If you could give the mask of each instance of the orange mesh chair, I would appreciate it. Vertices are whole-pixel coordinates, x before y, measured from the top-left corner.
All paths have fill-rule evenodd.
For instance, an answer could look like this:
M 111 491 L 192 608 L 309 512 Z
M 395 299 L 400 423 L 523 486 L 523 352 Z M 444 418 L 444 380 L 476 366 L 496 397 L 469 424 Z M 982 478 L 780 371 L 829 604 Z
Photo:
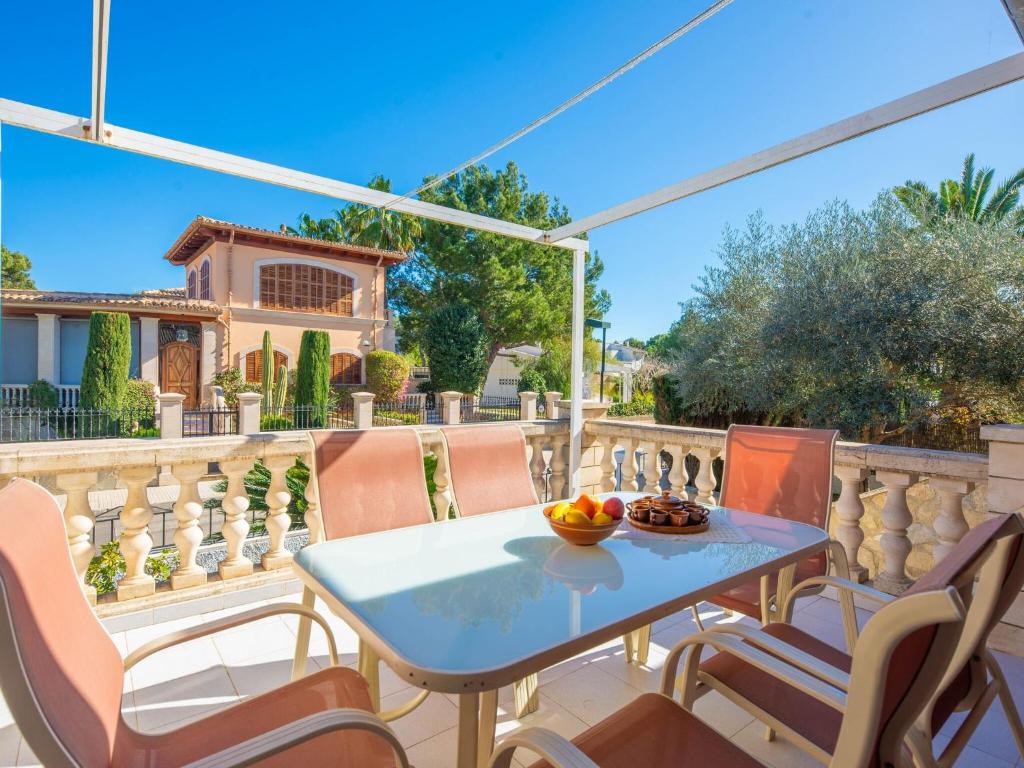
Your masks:
M 540 503 L 527 461 L 526 442 L 521 429 L 515 425 L 488 425 L 477 427 L 442 428 L 447 452 L 449 472 L 456 513 L 461 518 Z
M 682 643 L 691 647 L 689 660 L 698 658 L 704 643 L 717 648 L 720 637 L 751 643 L 768 650 L 781 645 L 813 663 L 822 662 L 846 675 L 854 668 L 857 653 L 867 640 L 857 638 L 856 616 L 851 603 L 854 594 L 887 606 L 882 610 L 896 610 L 917 593 L 952 586 L 958 589 L 969 606 L 963 633 L 934 697 L 927 703 L 911 733 L 911 743 L 920 765 L 952 765 L 996 696 L 1000 696 L 1019 748 L 1024 756 L 1024 730 L 1004 676 L 993 656 L 986 649 L 987 638 L 1024 585 L 1024 522 L 1018 514 L 994 518 L 971 529 L 952 551 L 901 597 L 895 598 L 859 584 L 832 577 L 817 577 L 796 588 L 831 586 L 838 588 L 850 607 L 842 612 L 852 656 L 787 623 L 773 623 L 757 631 L 735 626 L 714 628 Z M 685 684 L 691 698 L 713 688 L 821 760 L 826 760 L 837 749 L 840 718 L 826 707 L 731 653 L 718 653 L 693 669 Z M 937 761 L 932 754 L 932 738 L 956 710 L 969 713 Z M 783 618 L 788 622 L 792 608 L 792 595 L 782 606 Z
M 783 648 L 768 652 L 737 640 L 727 651 L 770 671 L 771 675 L 812 700 L 839 724 L 836 750 L 826 763 L 831 768 L 875 768 L 905 764 L 902 752 L 907 728 L 920 713 L 938 685 L 962 628 L 964 604 L 954 588 L 911 595 L 904 606 L 885 606 L 865 627 L 864 642 L 857 647 L 849 675 L 815 660 L 812 664 Z M 673 768 L 703 765 L 719 768 L 761 768 L 762 764 L 671 699 L 682 646 L 668 656 L 662 678 L 661 693 L 646 694 L 570 741 L 541 727 L 528 729 L 504 739 L 491 757 L 490 768 L 510 768 L 515 749 L 522 747 L 543 756 L 532 768 Z
M 517 425 L 488 425 L 442 429 L 455 511 L 458 517 L 466 517 L 537 504 L 539 500 L 527 460 L 526 443 L 522 430 Z M 535 673 L 513 684 L 516 714 L 520 719 L 539 707 L 538 679 Z M 487 720 L 483 730 L 493 729 L 497 705 L 497 691 L 485 692 L 481 710 Z
M 828 530 L 831 507 L 834 447 L 838 431 L 826 430 L 731 425 L 727 433 L 724 472 L 719 502 L 721 506 L 775 518 L 805 523 Z M 844 549 L 836 542 L 831 542 L 828 550 L 797 564 L 795 570 L 784 571 L 784 575 L 774 574 L 741 585 L 707 601 L 758 619 L 765 625 L 774 618 L 780 592 L 785 593 L 795 578 L 801 580 L 827 573 L 830 556 L 840 576 L 849 577 Z M 651 627 L 645 627 L 626 637 L 626 661 L 635 659 L 640 663 L 647 663 Z M 695 605 L 691 610 L 699 630 L 704 628 Z M 772 524 L 767 518 L 764 527 L 770 531 Z
M 294 603 L 268 606 L 198 626 L 146 644 L 124 661 L 83 597 L 69 553 L 62 515 L 52 495 L 27 480 L 13 479 L 0 493 L 0 524 L 5 532 L 0 539 L 0 685 L 21 733 L 42 763 L 48 767 L 209 766 L 257 765 L 265 768 L 301 765 L 388 768 L 409 765 L 393 731 L 372 710 L 367 682 L 355 671 L 336 665 L 172 731 L 149 735 L 133 731 L 121 714 L 124 671 L 138 661 L 168 647 L 275 614 L 298 613 L 318 622 L 328 634 L 332 662 L 337 663 L 333 639 L 324 618 Z
M 418 432 L 409 428 L 367 430 L 322 430 L 310 432 L 313 448 L 313 464 L 310 469 L 310 480 L 319 506 L 313 520 L 319 522 L 319 530 L 310 530 L 311 542 L 337 539 L 429 523 L 434 519 L 427 491 L 422 448 Z M 360 641 L 358 668 L 368 682 L 375 711 L 379 711 L 379 658 L 368 645 Z M 300 620 L 292 679 L 301 677 L 308 650 L 310 625 L 309 620 Z M 388 720 L 401 716 L 414 708 L 426 698 L 428 691 L 423 690 L 407 705 L 381 715 Z M 309 588 L 304 588 L 302 604 L 312 608 L 316 596 Z

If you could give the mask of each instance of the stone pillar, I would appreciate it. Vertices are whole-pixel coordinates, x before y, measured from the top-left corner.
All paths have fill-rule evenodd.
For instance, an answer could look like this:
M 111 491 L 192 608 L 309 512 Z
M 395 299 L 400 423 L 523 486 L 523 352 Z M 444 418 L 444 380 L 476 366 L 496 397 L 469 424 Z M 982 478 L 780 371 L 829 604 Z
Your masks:
M 158 335 L 159 319 L 152 317 L 140 317 L 140 347 L 139 351 L 140 367 L 140 377 L 144 380 L 152 382 L 155 386 L 159 386 L 160 381 L 159 374 L 159 339 Z
M 53 314 L 37 313 L 37 377 L 55 385 L 62 383 L 60 379 L 60 335 L 59 315 Z
M 244 392 L 238 394 L 238 432 L 242 435 L 248 435 L 260 432 L 261 410 L 262 394 L 257 392 Z
M 520 420 L 525 421 L 534 421 L 537 417 L 537 405 L 538 393 L 534 392 L 528 392 L 524 391 L 519 393 L 520 403 Z
M 879 590 L 895 595 L 902 594 L 913 582 L 906 574 L 905 565 L 913 546 L 906 532 L 914 521 L 907 502 L 907 490 L 919 481 L 916 473 L 896 471 L 876 471 L 876 479 L 885 486 L 887 493 L 885 502 L 881 511 L 881 520 L 885 530 L 879 541 L 883 552 L 883 564 L 881 572 L 875 577 L 874 586 Z
M 549 419 L 555 419 L 559 418 L 557 403 L 562 397 L 562 393 L 557 391 L 548 391 L 544 393 L 545 401 L 546 417 Z
M 201 325 L 200 339 L 201 343 L 200 354 L 200 391 L 206 393 L 218 368 L 218 330 L 216 323 L 204 321 Z
M 356 392 L 351 395 L 353 402 L 354 421 L 356 429 L 364 430 L 372 428 L 373 424 L 373 406 L 374 394 L 369 392 Z
M 459 424 L 461 420 L 461 405 L 462 393 L 455 391 L 447 391 L 437 394 L 441 401 L 441 415 L 442 423 L 448 425 L 455 424 Z
M 160 416 L 159 425 L 161 439 L 181 438 L 183 434 L 183 403 L 186 395 L 175 393 L 163 393 L 158 396 L 160 407 Z
M 271 479 L 265 499 L 268 509 L 265 520 L 265 525 L 270 541 L 270 548 L 262 557 L 261 563 L 264 570 L 273 570 L 286 567 L 292 562 L 293 555 L 285 546 L 285 537 L 291 523 L 287 508 L 292 498 L 286 480 L 286 473 L 295 463 L 294 456 L 275 456 L 264 459 L 264 463 L 270 471 Z
M 841 483 L 841 494 L 835 505 L 839 522 L 836 528 L 836 537 L 843 547 L 849 564 L 851 579 L 863 583 L 867 578 L 867 570 L 858 562 L 859 550 L 865 537 L 860 522 L 865 512 L 860 496 L 864 481 L 869 475 L 867 468 L 848 466 L 836 466 L 834 470 Z
M 1024 424 L 1000 424 L 981 426 L 981 438 L 989 442 L 989 456 L 987 498 L 990 512 L 1009 514 L 1024 508 Z

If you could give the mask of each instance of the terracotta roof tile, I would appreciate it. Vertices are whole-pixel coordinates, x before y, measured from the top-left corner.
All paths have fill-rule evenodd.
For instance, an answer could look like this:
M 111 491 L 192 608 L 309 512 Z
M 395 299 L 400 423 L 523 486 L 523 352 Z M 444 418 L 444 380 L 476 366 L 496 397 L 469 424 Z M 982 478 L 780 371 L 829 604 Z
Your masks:
M 150 290 L 132 294 L 14 289 L 1 289 L 0 294 L 0 302 L 12 305 L 39 304 L 83 305 L 131 309 L 170 309 L 200 314 L 219 315 L 222 309 L 214 302 L 184 298 L 184 290 L 174 289 Z

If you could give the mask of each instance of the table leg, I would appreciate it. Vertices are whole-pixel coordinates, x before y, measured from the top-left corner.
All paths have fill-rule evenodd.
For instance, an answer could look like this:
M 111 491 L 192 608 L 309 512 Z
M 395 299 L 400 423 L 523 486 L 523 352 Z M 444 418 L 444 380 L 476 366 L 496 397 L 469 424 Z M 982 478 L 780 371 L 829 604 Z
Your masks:
M 298 626 L 297 639 L 292 671 L 292 680 L 298 680 L 304 676 L 308 657 L 312 619 L 300 615 Z M 315 595 L 311 589 L 304 587 L 301 601 L 303 606 L 312 609 L 315 603 Z
M 479 728 L 480 698 L 479 693 L 464 693 L 459 695 L 458 738 L 457 757 L 456 768 L 477 768 Z
M 534 673 L 516 681 L 513 685 L 515 708 L 515 714 L 518 720 L 539 709 L 538 675 Z
M 380 659 L 369 645 L 360 639 L 358 645 L 358 652 L 357 669 L 367 682 L 374 712 L 380 712 Z
M 775 602 L 775 607 L 770 616 L 770 621 L 781 621 L 780 610 L 786 598 L 794 585 L 797 564 L 792 564 L 781 569 L 779 573 L 776 591 Z
M 486 768 L 494 747 L 496 732 L 498 689 L 482 692 L 480 699 L 480 714 L 478 744 L 478 753 L 477 764 L 478 768 Z

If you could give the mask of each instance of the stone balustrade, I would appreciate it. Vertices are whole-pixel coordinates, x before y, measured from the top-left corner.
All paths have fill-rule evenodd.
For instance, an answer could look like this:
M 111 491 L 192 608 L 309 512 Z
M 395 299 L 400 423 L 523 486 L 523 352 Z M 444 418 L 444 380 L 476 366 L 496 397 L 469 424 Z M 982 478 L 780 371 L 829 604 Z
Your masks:
M 923 518 L 926 505 L 938 508 L 930 524 L 933 543 L 915 568 L 917 574 L 945 555 L 970 528 L 965 513 L 965 499 L 988 481 L 988 458 L 981 455 L 846 442 L 837 443 L 835 454 L 835 494 L 830 531 L 845 549 L 854 576 L 862 581 L 872 577 L 876 587 L 897 594 L 913 583 L 907 565 L 915 546 L 910 530 Z M 725 454 L 725 431 L 597 419 L 585 423 L 583 488 L 590 491 L 641 490 L 653 492 L 663 487 L 705 503 L 712 501 L 720 478 L 715 473 L 715 459 L 727 460 Z M 871 552 L 865 550 L 866 528 L 870 527 L 879 532 L 871 537 Z M 671 456 L 669 472 L 665 478 L 660 457 Z M 968 510 L 977 517 L 976 504 Z M 872 518 L 864 518 L 870 508 Z
M 295 549 L 322 536 L 318 501 L 311 485 L 306 488 L 305 526 L 292 520 L 288 512 L 292 496 L 286 474 L 298 458 L 308 462 L 312 446 L 305 432 L 294 431 L 218 437 L 138 440 L 122 439 L 0 445 L 0 486 L 13 476 L 25 477 L 47 486 L 61 500 L 71 555 L 86 595 L 95 602 L 96 590 L 86 582 L 87 569 L 96 552 L 97 495 L 122 500 L 120 513 L 109 522 L 125 563 L 115 594 L 106 599 L 122 603 L 152 596 L 159 591 L 175 592 L 188 599 L 189 590 L 212 581 L 241 580 L 288 568 Z M 566 421 L 518 421 L 528 440 L 528 461 L 541 499 L 568 495 L 567 457 L 568 427 Z M 175 528 L 165 551 L 173 554 L 173 567 L 166 584 L 159 584 L 146 570 L 147 559 L 157 550 L 153 537 L 154 511 L 151 491 L 177 486 L 168 518 Z M 436 456 L 433 500 L 443 520 L 453 500 L 440 430 L 438 426 L 416 426 L 426 455 Z M 267 513 L 253 513 L 244 480 L 259 460 L 271 476 L 265 498 Z M 212 481 L 227 479 L 217 511 L 209 510 L 200 491 L 204 487 L 208 499 Z M 249 535 L 256 524 L 266 529 L 259 538 Z M 458 425 L 455 429 L 475 429 L 478 425 Z

